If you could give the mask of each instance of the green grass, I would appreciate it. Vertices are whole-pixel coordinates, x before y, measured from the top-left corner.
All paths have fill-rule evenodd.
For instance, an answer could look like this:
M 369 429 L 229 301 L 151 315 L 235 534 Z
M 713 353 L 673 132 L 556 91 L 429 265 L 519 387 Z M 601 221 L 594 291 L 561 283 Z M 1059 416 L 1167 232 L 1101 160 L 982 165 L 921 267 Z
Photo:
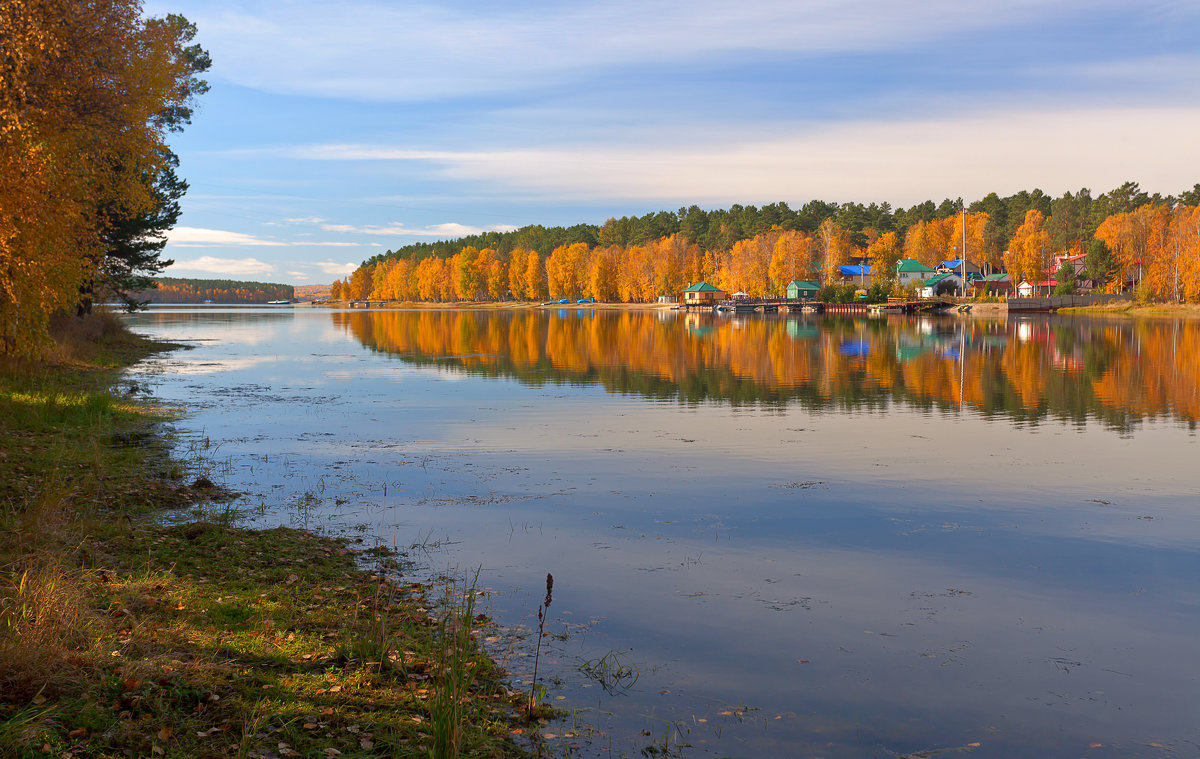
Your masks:
M 395 559 L 361 553 L 347 542 L 292 529 L 239 530 L 235 513 L 218 503 L 203 510 L 207 517 L 190 524 L 164 527 L 151 518 L 156 509 L 189 505 L 215 494 L 186 485 L 196 472 L 170 456 L 157 431 L 167 414 L 112 391 L 122 366 L 163 346 L 138 341 L 110 327 L 72 326 L 57 362 L 0 365 L 0 757 L 90 756 L 269 757 L 522 756 L 511 738 L 524 716 L 501 684 L 502 674 L 474 642 L 484 619 L 472 617 L 473 608 L 433 602 L 430 588 L 396 579 Z M 377 570 L 361 571 L 368 557 Z

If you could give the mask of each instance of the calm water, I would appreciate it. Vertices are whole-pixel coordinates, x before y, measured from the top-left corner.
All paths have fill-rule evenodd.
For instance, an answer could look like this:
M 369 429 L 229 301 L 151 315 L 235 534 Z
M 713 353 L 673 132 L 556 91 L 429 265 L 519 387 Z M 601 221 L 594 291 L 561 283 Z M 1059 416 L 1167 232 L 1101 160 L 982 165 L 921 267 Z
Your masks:
M 688 756 L 888 757 L 959 747 L 979 757 L 1200 756 L 1200 323 L 1079 320 L 716 318 L 645 312 L 336 311 L 167 307 L 130 318 L 139 331 L 196 346 L 144 365 L 136 373 L 159 397 L 193 412 L 179 424 L 182 446 L 201 446 L 262 527 L 289 523 L 408 547 L 419 542 L 429 570 L 481 568 L 493 616 L 508 626 L 530 625 L 549 571 L 556 579 L 550 626 L 551 698 L 578 716 L 548 729 L 587 756 L 633 756 L 667 737 Z M 614 650 L 640 674 L 630 689 L 610 694 L 577 667 Z M 516 679 L 529 682 L 520 645 L 509 662 Z

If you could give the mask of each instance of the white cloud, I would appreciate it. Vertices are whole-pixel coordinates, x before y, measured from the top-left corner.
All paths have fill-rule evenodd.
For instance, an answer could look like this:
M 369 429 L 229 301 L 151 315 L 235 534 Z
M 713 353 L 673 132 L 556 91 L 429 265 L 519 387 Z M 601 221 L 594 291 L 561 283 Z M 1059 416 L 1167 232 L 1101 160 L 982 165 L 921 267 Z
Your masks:
M 231 276 L 256 275 L 274 273 L 277 269 L 275 265 L 252 258 L 234 259 L 204 256 L 194 259 L 178 260 L 166 270 L 175 275 L 179 272 L 201 272 L 221 274 Z
M 302 93 L 373 100 L 405 100 L 500 92 L 567 81 L 585 72 L 608 68 L 715 61 L 727 56 L 808 55 L 842 52 L 928 48 L 943 39 L 978 30 L 1010 27 L 1070 15 L 1131 7 L 1129 0 L 927 0 L 917 4 L 883 0 L 740 0 L 640 0 L 636 3 L 595 0 L 566 4 L 535 4 L 521 9 L 510 4 L 453 8 L 442 2 L 389 3 L 367 0 L 336 3 L 288 0 L 263 0 L 247 10 L 242 3 L 213 1 L 189 13 L 204 31 L 218 74 L 236 83 L 273 92 Z M 1142 3 L 1145 16 L 1180 5 L 1160 0 Z
M 256 238 L 250 235 L 231 231 L 180 226 L 172 229 L 166 234 L 169 244 L 178 247 L 241 246 L 286 246 L 285 242 Z
M 330 260 L 322 262 L 318 262 L 313 264 L 325 274 L 343 276 L 351 274 L 358 268 L 358 264 L 354 263 L 340 263 Z
M 290 270 L 286 273 L 296 279 L 309 279 L 311 275 L 309 273 L 297 271 L 292 271 Z
M 348 242 L 291 241 L 255 237 L 244 233 L 223 230 L 180 226 L 173 228 L 166 235 L 169 244 L 175 248 L 196 247 L 279 247 L 302 246 L 325 247 L 358 247 L 358 243 Z
M 417 229 L 409 228 L 399 221 L 391 224 L 379 226 L 374 225 L 358 226 L 343 224 L 325 224 L 321 227 L 324 231 L 373 235 L 454 238 L 478 234 L 488 231 L 508 232 L 518 228 L 512 225 L 494 225 L 486 228 L 470 226 L 452 222 L 432 225 Z
M 442 174 L 499 192 L 518 192 L 529 198 L 613 199 L 622 201 L 724 203 L 821 198 L 889 201 L 900 205 L 954 194 L 973 199 L 993 190 L 1002 193 L 1037 187 L 1052 193 L 1085 186 L 1104 190 L 1131 179 L 1154 191 L 1171 192 L 1193 185 L 1200 154 L 1194 135 L 1200 134 L 1200 107 L 1181 108 L 1018 110 L 981 110 L 967 116 L 944 116 L 900 121 L 868 120 L 794 128 L 794 135 L 780 137 L 774 129 L 760 137 L 737 135 L 717 140 L 669 145 L 588 145 L 560 148 L 531 148 L 476 152 L 419 151 L 387 146 L 321 146 L 296 149 L 294 156 L 325 159 L 345 158 L 425 162 L 436 167 Z

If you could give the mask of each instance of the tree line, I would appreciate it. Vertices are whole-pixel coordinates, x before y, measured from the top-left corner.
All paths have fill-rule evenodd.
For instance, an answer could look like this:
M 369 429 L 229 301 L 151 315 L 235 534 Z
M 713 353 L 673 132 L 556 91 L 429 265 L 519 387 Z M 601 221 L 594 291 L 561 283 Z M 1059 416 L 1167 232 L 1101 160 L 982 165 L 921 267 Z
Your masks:
M 1149 298 L 1194 302 L 1200 299 L 1200 184 L 1178 196 L 1148 195 L 1132 181 L 1095 198 L 1086 188 L 1054 199 L 1036 190 L 1001 198 L 994 193 L 964 208 L 961 201 L 927 202 L 906 210 L 880 205 L 809 203 L 795 212 L 783 203 L 706 212 L 698 208 L 610 220 L 600 227 L 584 225 L 550 230 L 538 227 L 410 246 L 367 260 L 348 279 L 333 283 L 331 299 L 377 299 L 437 302 L 590 297 L 606 301 L 643 302 L 678 293 L 693 282 L 706 281 L 728 292 L 742 291 L 756 297 L 781 295 L 791 280 L 838 281 L 840 265 L 867 260 L 885 287 L 894 282 L 897 261 L 912 258 L 928 266 L 965 257 L 992 270 L 1007 270 L 1014 285 L 1021 279 L 1043 283 L 1061 275 L 1063 288 L 1074 287 L 1075 270 L 1054 271 L 1057 255 L 1085 255 L 1082 277 L 1111 292 L 1137 287 Z M 547 240 L 559 243 L 546 250 Z
M 153 281 L 155 287 L 141 291 L 136 294 L 140 300 L 150 303 L 202 303 L 207 300 L 219 303 L 265 303 L 276 300 L 291 300 L 294 296 L 294 289 L 292 285 L 246 281 L 169 278 L 161 277 Z
M 171 263 L 160 259 L 166 229 L 175 223 L 186 184 L 174 173 L 178 163 L 165 138 L 191 121 L 193 98 L 208 89 L 199 75 L 211 65 L 207 54 L 193 41 L 197 28 L 180 15 L 144 19 L 140 0 L 24 0 L 4 3 L 0 21 L 0 354 L 35 356 L 47 342 L 50 315 L 63 311 L 87 312 L 94 300 L 116 298 L 132 304 L 131 293 L 146 286 L 146 277 Z

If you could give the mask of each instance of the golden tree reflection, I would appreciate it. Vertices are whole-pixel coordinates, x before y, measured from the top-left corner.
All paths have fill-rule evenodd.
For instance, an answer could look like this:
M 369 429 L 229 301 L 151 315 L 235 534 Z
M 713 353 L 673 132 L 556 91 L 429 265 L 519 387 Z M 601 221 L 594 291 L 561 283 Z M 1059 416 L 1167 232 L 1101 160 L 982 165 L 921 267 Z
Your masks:
M 335 313 L 335 322 L 365 345 L 408 361 L 516 378 L 528 383 L 554 382 L 598 383 L 610 391 L 693 402 L 800 404 L 809 408 L 884 408 L 893 403 L 954 409 L 962 405 L 986 414 L 998 414 L 1022 421 L 1099 418 L 1120 429 L 1141 418 L 1168 417 L 1192 423 L 1200 416 L 1200 324 L 1192 322 L 1111 322 L 1057 319 L 1006 322 L 966 320 L 771 318 L 732 319 L 699 314 L 681 315 L 640 311 L 598 312 L 572 308 L 559 311 L 523 310 L 502 311 L 440 310 Z

